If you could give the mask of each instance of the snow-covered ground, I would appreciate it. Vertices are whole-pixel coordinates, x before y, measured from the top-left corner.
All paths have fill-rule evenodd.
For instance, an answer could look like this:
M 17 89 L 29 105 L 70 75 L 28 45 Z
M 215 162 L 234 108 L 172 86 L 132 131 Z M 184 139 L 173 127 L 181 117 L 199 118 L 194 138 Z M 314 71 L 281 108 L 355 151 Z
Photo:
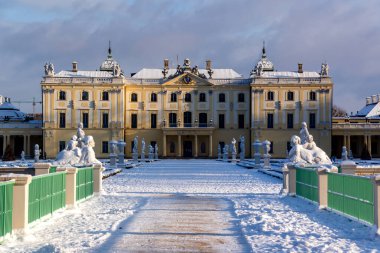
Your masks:
M 121 229 L 128 224 L 141 224 L 136 219 L 130 223 L 129 221 L 148 209 L 159 197 L 178 196 L 181 201 L 183 196 L 206 197 L 216 201 L 220 199 L 229 204 L 228 210 L 236 221 L 232 230 L 243 237 L 254 252 L 277 251 L 318 252 L 375 251 L 380 249 L 380 240 L 371 228 L 328 211 L 319 210 L 316 206 L 304 200 L 281 195 L 282 181 L 267 175 L 232 164 L 210 160 L 163 160 L 127 170 L 104 180 L 104 195 L 80 203 L 78 208 L 54 214 L 52 218 L 36 223 L 23 238 L 12 235 L 0 248 L 0 252 L 103 252 L 118 237 L 122 236 Z M 161 211 L 157 210 L 155 214 L 159 218 Z M 145 237 L 150 240 L 149 232 Z

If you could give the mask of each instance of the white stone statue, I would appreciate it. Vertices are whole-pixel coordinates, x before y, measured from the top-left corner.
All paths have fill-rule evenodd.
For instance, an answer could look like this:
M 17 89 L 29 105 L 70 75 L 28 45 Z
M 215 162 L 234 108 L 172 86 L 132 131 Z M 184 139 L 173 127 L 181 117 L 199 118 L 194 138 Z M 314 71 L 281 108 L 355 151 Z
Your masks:
M 302 122 L 302 124 L 300 132 L 301 144 L 303 144 L 307 143 L 309 137 L 309 133 L 308 131 L 306 122 Z
M 45 75 L 48 76 L 54 76 L 54 65 L 51 63 L 45 63 L 44 67 Z
M 82 143 L 84 139 L 85 135 L 85 133 L 83 129 L 83 124 L 81 121 L 78 125 L 77 132 L 77 137 L 78 145 L 81 149 L 82 147 Z
M 21 161 L 25 161 L 25 153 L 23 150 L 21 153 Z
M 82 149 L 82 155 L 79 162 L 81 164 L 90 164 L 99 163 L 101 162 L 96 159 L 95 153 L 93 149 L 95 146 L 95 142 L 92 136 L 85 136 L 84 140 L 83 141 L 84 146 Z
M 35 144 L 34 155 L 34 160 L 35 162 L 39 162 L 39 158 L 41 153 L 41 149 L 40 151 L 39 146 L 38 144 Z
M 321 66 L 321 71 L 320 75 L 323 76 L 328 76 L 329 74 L 329 67 L 327 63 L 323 63 Z
M 270 143 L 271 145 L 270 141 L 266 140 L 264 141 L 263 141 L 262 145 L 263 147 L 264 155 L 268 156 L 269 155 L 270 147 Z
M 346 146 L 343 146 L 342 149 L 342 160 L 344 161 L 348 160 L 348 154 Z
M 159 145 L 155 144 L 154 151 L 155 155 L 155 159 L 158 159 L 158 146 Z
M 142 141 L 142 145 L 141 152 L 145 154 L 145 141 L 143 137 Z
M 134 137 L 133 146 L 133 153 L 137 153 L 138 151 L 138 136 L 136 136 Z
M 71 139 L 66 146 L 66 148 L 60 152 L 58 154 L 56 159 L 58 163 L 58 164 L 63 165 L 69 164 L 72 165 L 76 164 L 79 162 L 81 155 L 81 149 L 76 145 L 78 145 L 77 136 L 75 135 L 73 135 Z
M 232 153 L 235 154 L 237 153 L 236 146 L 236 140 L 234 137 L 231 142 L 232 148 Z
M 111 144 L 111 153 L 113 154 L 117 154 L 118 153 L 117 142 L 116 141 L 112 141 Z
M 225 149 L 225 153 L 227 154 L 228 157 L 229 151 L 229 146 L 227 143 L 224 148 Z

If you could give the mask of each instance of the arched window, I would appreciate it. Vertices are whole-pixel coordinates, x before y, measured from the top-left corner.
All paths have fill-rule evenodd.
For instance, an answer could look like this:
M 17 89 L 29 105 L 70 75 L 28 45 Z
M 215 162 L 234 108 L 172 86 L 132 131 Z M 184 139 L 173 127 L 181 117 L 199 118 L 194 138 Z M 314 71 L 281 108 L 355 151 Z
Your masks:
M 137 102 L 138 101 L 138 97 L 136 93 L 132 93 L 131 96 L 131 102 Z
M 170 144 L 170 153 L 175 153 L 175 144 L 176 143 L 172 142 Z
M 177 95 L 174 91 L 172 94 L 171 92 L 170 102 L 177 102 Z
M 270 91 L 267 93 L 267 100 L 269 101 L 273 101 L 274 99 L 274 92 Z
M 238 96 L 238 102 L 244 102 L 245 98 L 245 97 L 244 93 L 239 93 Z
M 104 101 L 108 101 L 109 99 L 109 93 L 107 91 L 103 91 L 102 94 L 102 100 Z
M 224 93 L 220 93 L 219 96 L 219 102 L 225 102 L 225 94 Z
M 203 142 L 202 141 L 200 148 L 200 152 L 202 153 L 206 153 L 206 144 Z
M 66 100 L 66 92 L 64 91 L 60 91 L 59 94 L 59 100 Z
M 289 101 L 293 101 L 294 99 L 294 92 L 290 91 L 287 93 L 287 100 Z
M 316 92 L 312 91 L 309 93 L 309 99 L 312 101 L 316 101 Z
M 190 93 L 186 93 L 185 96 L 185 102 L 191 102 L 191 94 Z
M 206 102 L 206 94 L 204 93 L 200 93 L 199 96 L 199 102 Z
M 151 93 L 151 102 L 157 102 L 157 94 L 155 93 Z
M 89 93 L 87 91 L 83 91 L 82 94 L 82 100 L 86 100 L 85 101 L 89 100 Z

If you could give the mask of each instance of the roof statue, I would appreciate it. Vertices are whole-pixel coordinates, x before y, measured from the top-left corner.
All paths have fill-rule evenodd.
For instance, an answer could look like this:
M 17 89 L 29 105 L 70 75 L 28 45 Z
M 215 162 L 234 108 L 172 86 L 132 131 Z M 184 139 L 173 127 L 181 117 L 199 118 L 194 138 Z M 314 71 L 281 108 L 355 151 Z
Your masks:
M 46 76 L 54 76 L 55 72 L 54 74 L 54 66 L 53 64 L 49 62 L 50 63 L 45 63 L 44 67 L 45 75 Z
M 205 79 L 207 78 L 205 74 L 200 72 L 198 67 L 196 64 L 192 69 L 191 64 L 191 62 L 189 58 L 186 58 L 182 66 L 181 65 L 177 65 L 177 67 L 176 72 L 168 77 L 168 79 L 172 79 L 172 78 L 176 77 L 185 73 L 191 73 Z M 166 73 L 165 75 L 163 70 L 164 77 L 165 79 Z
M 119 65 L 117 61 L 113 59 L 112 55 L 111 42 L 109 42 L 108 55 L 106 60 L 104 60 L 100 67 L 100 71 L 105 71 L 110 72 L 115 76 L 122 76 L 123 74 L 123 72 Z
M 262 54 L 262 56 L 260 60 L 256 65 L 255 67 L 251 72 L 251 77 L 254 76 L 261 76 L 264 71 L 274 71 L 274 67 L 273 63 L 269 60 L 267 59 L 265 45 L 265 40 L 263 43 Z
M 323 76 L 328 76 L 329 74 L 329 67 L 327 63 L 322 63 L 321 67 L 321 71 L 320 75 Z

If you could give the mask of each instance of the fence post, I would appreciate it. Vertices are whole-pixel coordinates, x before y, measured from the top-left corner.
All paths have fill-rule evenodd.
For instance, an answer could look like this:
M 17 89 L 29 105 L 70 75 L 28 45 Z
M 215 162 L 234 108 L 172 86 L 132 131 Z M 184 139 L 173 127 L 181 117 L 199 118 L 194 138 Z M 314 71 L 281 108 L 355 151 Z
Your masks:
M 288 169 L 289 169 L 288 180 L 288 195 L 291 196 L 295 196 L 296 194 L 296 169 L 294 165 L 287 165 Z
M 31 175 L 21 174 L 16 175 L 18 176 L 10 176 L 4 175 L 0 177 L 6 180 L 10 180 L 14 179 L 15 181 L 13 192 L 13 205 L 12 224 L 12 228 L 14 232 L 18 232 L 23 233 L 26 228 L 27 228 L 28 224 L 28 220 L 29 198 L 29 184 L 31 183 L 32 177 Z
M 105 169 L 102 166 L 102 164 L 95 164 L 93 165 L 94 187 L 94 193 L 100 193 L 102 190 L 102 171 Z
M 377 229 L 377 234 L 379 234 L 380 236 L 380 175 L 378 175 L 373 177 L 374 189 L 374 222 Z
M 77 168 L 66 168 L 66 206 L 70 208 L 71 207 L 75 207 L 76 203 L 76 177 L 78 170 Z
M 318 196 L 319 208 L 322 209 L 327 208 L 328 204 L 328 176 L 327 169 L 325 168 L 319 168 L 315 170 L 318 176 Z
M 34 164 L 35 172 L 35 176 L 46 174 L 49 174 L 49 170 L 51 166 L 51 164 L 49 163 L 36 163 Z
M 285 193 L 289 193 L 289 169 L 285 164 L 283 168 L 282 167 L 283 175 L 283 190 Z
M 355 162 L 350 160 L 345 160 L 347 161 L 342 161 L 341 164 L 341 173 L 344 174 L 348 174 L 355 175 L 355 171 L 357 167 L 356 163 Z

